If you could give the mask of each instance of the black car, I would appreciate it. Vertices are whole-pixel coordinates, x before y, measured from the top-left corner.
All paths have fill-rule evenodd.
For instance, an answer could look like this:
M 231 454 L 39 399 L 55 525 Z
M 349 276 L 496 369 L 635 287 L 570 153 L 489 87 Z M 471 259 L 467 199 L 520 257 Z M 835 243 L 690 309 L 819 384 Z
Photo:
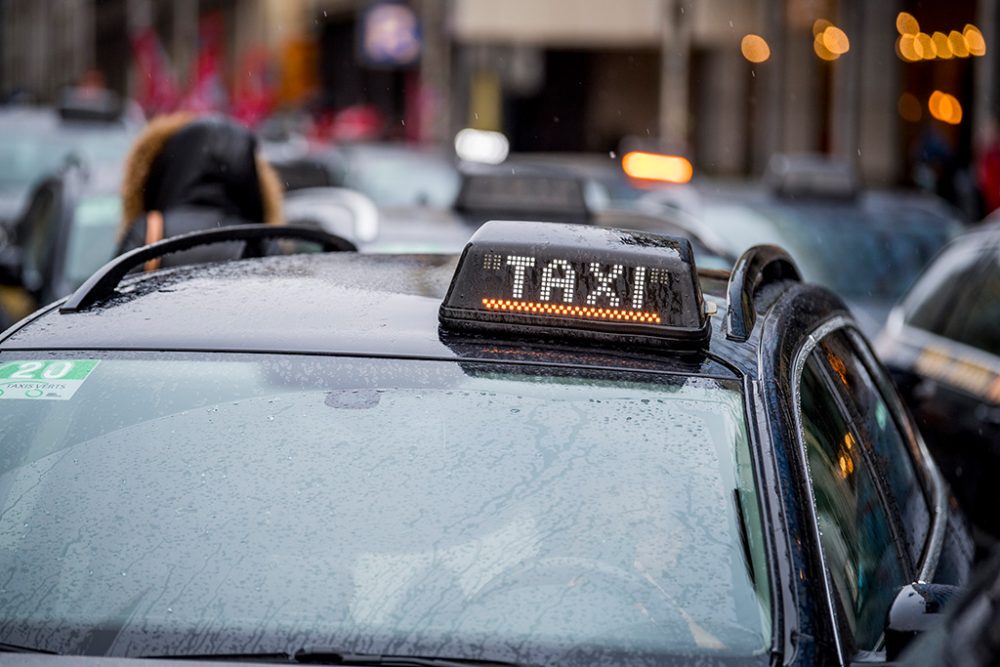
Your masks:
M 916 193 L 861 188 L 856 173 L 838 162 L 806 156 L 779 156 L 774 160 L 766 182 L 746 187 L 712 183 L 699 184 L 696 195 L 683 199 L 668 190 L 650 192 L 646 200 L 689 207 L 689 213 L 729 244 L 730 252 L 738 253 L 757 243 L 775 243 L 786 249 L 800 267 L 806 279 L 829 288 L 846 301 L 865 334 L 873 338 L 884 326 L 888 313 L 942 247 L 966 229 L 957 212 L 940 199 Z
M 1000 473 L 1000 223 L 991 223 L 955 240 L 937 258 L 891 315 L 878 343 L 880 353 L 897 382 L 933 454 L 972 521 L 995 538 L 1000 537 L 1000 519 L 990 489 Z
M 823 288 L 801 283 L 793 261 L 775 247 L 755 247 L 741 257 L 732 273 L 698 270 L 688 241 L 646 233 L 558 223 L 490 222 L 477 231 L 460 256 L 330 253 L 259 257 L 276 237 L 319 241 L 326 250 L 350 250 L 350 243 L 311 228 L 229 227 L 166 240 L 125 254 L 98 271 L 74 294 L 21 322 L 0 338 L 0 649 L 94 656 L 167 656 L 370 665 L 842 664 L 854 659 L 884 660 L 885 617 L 898 591 L 915 580 L 960 586 L 967 579 L 972 549 L 966 529 L 897 394 L 842 302 Z M 247 259 L 128 275 L 151 258 L 201 244 L 245 240 Z M 59 663 L 59 657 L 19 656 L 20 664 Z
M 35 185 L 45 176 L 67 164 L 84 164 L 100 169 L 119 168 L 138 128 L 122 113 L 121 102 L 107 98 L 111 94 L 98 94 L 95 100 L 84 100 L 68 91 L 57 107 L 17 107 L 0 109 L 0 244 L 25 207 L 27 198 Z
M 25 210 L 14 226 L 8 243 L 0 248 L 0 283 L 23 293 L 20 299 L 0 299 L 0 307 L 19 319 L 40 306 L 67 295 L 81 285 L 92 273 L 114 256 L 121 222 L 121 197 L 119 190 L 120 169 L 116 166 L 70 165 L 43 178 L 31 192 Z
M 989 667 L 1000 664 L 1000 551 L 996 551 L 988 561 L 978 568 L 968 583 L 968 589 L 955 599 L 947 601 L 940 611 L 922 614 L 923 636 L 909 646 L 899 661 L 900 667 Z M 937 601 L 932 597 L 923 596 L 916 601 L 926 609 Z

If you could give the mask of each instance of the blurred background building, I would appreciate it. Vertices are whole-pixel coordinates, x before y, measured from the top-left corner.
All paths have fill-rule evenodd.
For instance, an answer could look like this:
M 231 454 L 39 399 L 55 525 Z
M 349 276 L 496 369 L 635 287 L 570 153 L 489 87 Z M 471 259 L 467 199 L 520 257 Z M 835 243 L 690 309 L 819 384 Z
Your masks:
M 447 144 L 463 126 L 504 131 L 515 151 L 618 151 L 625 141 L 688 155 L 701 173 L 736 176 L 759 173 L 774 152 L 822 152 L 855 159 L 868 183 L 893 185 L 933 177 L 935 170 L 970 170 L 977 147 L 993 141 L 998 63 L 994 49 L 998 18 L 995 0 L 615 0 L 141 0 L 0 0 L 0 92 L 5 97 L 51 102 L 65 84 L 98 81 L 138 102 L 149 115 L 179 107 L 226 110 L 252 126 L 279 112 L 308 112 L 320 130 L 336 138 L 374 137 Z

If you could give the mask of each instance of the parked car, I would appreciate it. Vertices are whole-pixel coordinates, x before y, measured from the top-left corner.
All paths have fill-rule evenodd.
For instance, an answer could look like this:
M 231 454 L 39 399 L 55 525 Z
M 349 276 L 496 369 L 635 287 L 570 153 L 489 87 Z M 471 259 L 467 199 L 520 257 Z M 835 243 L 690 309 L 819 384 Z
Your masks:
M 891 308 L 943 246 L 966 229 L 959 215 L 942 201 L 929 195 L 862 189 L 852 171 L 840 165 L 806 158 L 784 162 L 780 158 L 764 185 L 740 187 L 709 183 L 701 185 L 696 203 L 686 202 L 688 212 L 727 243 L 731 253 L 738 253 L 756 243 L 774 243 L 782 246 L 794 257 L 807 279 L 835 291 L 850 305 L 864 331 L 872 338 L 880 331 Z
M 272 162 L 285 184 L 287 190 L 311 187 L 339 187 L 355 190 L 367 196 L 379 207 L 426 207 L 444 209 L 452 207 L 459 188 L 459 177 L 456 163 L 452 157 L 438 150 L 399 143 L 347 143 L 329 147 L 315 147 L 307 151 L 297 151 L 290 155 L 271 150 Z
M 77 96 L 66 94 L 58 107 L 0 107 L 0 242 L 23 211 L 29 194 L 40 179 L 68 163 L 83 164 L 99 170 L 121 164 L 138 127 L 123 114 L 121 102 L 110 95 L 101 95 L 92 100 L 82 100 Z
M 29 197 L 26 209 L 14 225 L 8 244 L 0 249 L 0 282 L 21 291 L 23 298 L 13 301 L 9 295 L 5 302 L 10 316 L 19 319 L 33 310 L 72 292 L 96 270 L 115 255 L 121 221 L 121 197 L 119 191 L 119 167 L 106 165 L 90 167 L 78 165 L 67 167 L 45 177 L 35 187 Z
M 994 538 L 1000 538 L 1000 517 L 990 489 L 1000 473 L 1000 222 L 992 222 L 956 239 L 943 251 L 893 311 L 877 343 L 880 354 L 892 373 L 935 457 L 971 520 Z
M 111 657 L 297 662 L 414 667 L 647 664 L 834 664 L 882 660 L 888 613 L 916 583 L 964 584 L 973 554 L 964 524 L 891 383 L 843 303 L 826 289 L 801 282 L 793 260 L 775 247 L 755 247 L 741 257 L 731 275 L 698 271 L 688 241 L 642 232 L 546 222 L 493 221 L 476 231 L 461 255 L 358 255 L 349 242 L 312 228 L 236 225 L 169 239 L 124 254 L 103 267 L 69 296 L 0 335 L 0 538 L 0 649 L 11 664 L 112 663 Z M 206 244 L 245 241 L 247 259 L 132 273 L 152 258 Z M 257 258 L 275 239 L 318 241 L 326 253 Z

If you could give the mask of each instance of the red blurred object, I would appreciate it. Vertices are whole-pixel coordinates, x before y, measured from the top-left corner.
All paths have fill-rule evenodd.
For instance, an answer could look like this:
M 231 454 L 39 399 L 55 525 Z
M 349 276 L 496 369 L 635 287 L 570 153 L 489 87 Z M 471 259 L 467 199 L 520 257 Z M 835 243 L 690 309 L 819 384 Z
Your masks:
M 270 115 L 275 106 L 276 98 L 274 79 L 267 51 L 262 48 L 256 48 L 246 53 L 241 60 L 241 65 L 238 71 L 247 73 L 245 77 L 240 77 L 233 95 L 232 116 L 248 127 L 254 127 Z
M 136 99 L 140 106 L 150 115 L 172 111 L 176 108 L 179 100 L 179 91 L 164 50 L 157 34 L 152 28 L 148 27 L 136 31 L 131 38 L 136 67 Z
M 362 141 L 379 139 L 384 129 L 384 118 L 377 108 L 370 104 L 357 104 L 335 112 L 322 114 L 317 119 L 315 131 L 316 138 L 321 140 L 344 141 Z
M 202 17 L 199 24 L 199 35 L 198 54 L 195 64 L 192 85 L 181 104 L 182 108 L 197 112 L 226 111 L 227 99 L 222 79 L 223 42 L 224 27 L 223 18 L 221 12 L 212 12 Z
M 1000 208 L 1000 139 L 995 138 L 985 148 L 980 156 L 977 166 L 977 178 L 982 195 L 985 215 Z

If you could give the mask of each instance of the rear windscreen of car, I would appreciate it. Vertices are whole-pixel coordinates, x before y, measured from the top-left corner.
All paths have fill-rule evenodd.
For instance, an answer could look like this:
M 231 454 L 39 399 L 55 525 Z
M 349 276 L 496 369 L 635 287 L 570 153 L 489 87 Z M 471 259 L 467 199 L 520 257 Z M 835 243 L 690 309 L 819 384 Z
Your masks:
M 371 653 L 444 655 L 548 664 L 581 660 L 580 650 L 628 655 L 760 656 L 769 649 L 771 614 L 762 534 L 740 386 L 733 381 L 664 374 L 464 362 L 268 355 L 6 352 L 0 363 L 0 641 L 74 654 L 147 655 L 243 653 L 323 645 Z
M 355 147 L 346 152 L 349 165 L 343 185 L 367 195 L 380 207 L 403 207 L 426 206 L 437 208 L 447 208 L 451 206 L 459 190 L 459 176 L 455 167 L 441 156 L 416 150 L 370 147 Z
M 65 274 L 68 285 L 73 288 L 79 286 L 93 273 L 114 256 L 121 217 L 121 201 L 118 195 L 100 195 L 82 199 L 76 207 L 68 241 Z
M 803 204 L 776 204 L 748 206 L 730 203 L 706 207 L 704 218 L 709 227 L 731 241 L 734 251 L 741 252 L 754 244 L 775 243 L 786 249 L 798 263 L 806 280 L 828 287 L 846 299 L 894 302 L 902 296 L 933 257 L 963 230 L 956 220 L 917 209 L 901 209 L 897 211 L 863 211 L 851 204 L 828 204 L 811 202 Z

